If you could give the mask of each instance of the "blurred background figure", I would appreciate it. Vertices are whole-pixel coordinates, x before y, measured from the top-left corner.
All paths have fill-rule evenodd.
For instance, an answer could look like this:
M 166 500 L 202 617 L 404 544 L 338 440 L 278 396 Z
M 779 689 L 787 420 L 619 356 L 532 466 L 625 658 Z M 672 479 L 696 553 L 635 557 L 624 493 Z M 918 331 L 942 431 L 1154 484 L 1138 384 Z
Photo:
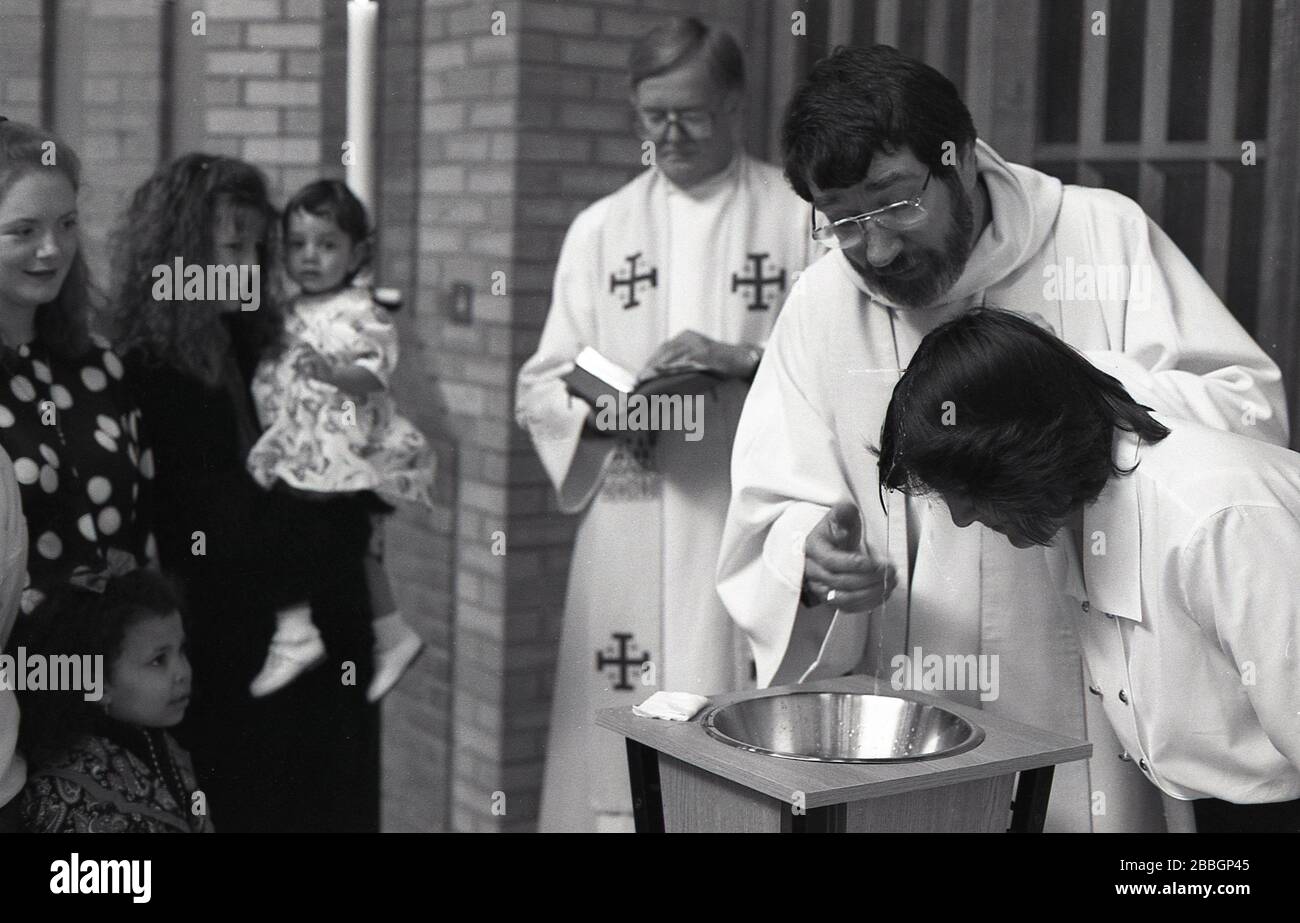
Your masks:
M 790 280 L 813 254 L 806 214 L 776 169 L 749 156 L 739 141 L 745 66 L 734 38 L 695 19 L 681 19 L 648 33 L 633 49 L 630 65 L 631 101 L 642 141 L 656 164 L 631 183 L 580 213 L 569 230 L 556 272 L 551 308 L 538 350 L 520 372 L 516 414 L 530 434 L 566 512 L 582 514 L 569 582 L 551 722 L 541 820 L 542 830 L 581 831 L 627 828 L 631 805 L 622 741 L 592 724 L 597 708 L 638 703 L 656 689 L 711 695 L 748 683 L 747 665 L 714 587 L 714 566 L 728 494 L 731 440 L 737 416 Z M 714 372 L 717 381 L 699 403 L 702 432 L 645 431 L 615 420 L 615 429 L 604 429 L 593 404 L 570 395 L 562 378 L 587 346 L 645 379 L 688 363 Z

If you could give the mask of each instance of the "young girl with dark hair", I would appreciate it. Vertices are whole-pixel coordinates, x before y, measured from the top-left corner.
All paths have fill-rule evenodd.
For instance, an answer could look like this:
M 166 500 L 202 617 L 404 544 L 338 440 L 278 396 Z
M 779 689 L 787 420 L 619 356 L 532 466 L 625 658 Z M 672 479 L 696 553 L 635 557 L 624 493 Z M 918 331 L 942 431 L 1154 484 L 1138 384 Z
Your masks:
M 372 236 L 364 207 L 343 182 L 322 179 L 305 187 L 291 199 L 282 215 L 287 273 L 300 290 L 286 315 L 284 352 L 262 361 L 253 380 L 252 391 L 264 432 L 249 454 L 248 467 L 256 481 L 268 489 L 279 482 L 310 494 L 365 494 L 376 502 L 377 515 L 393 510 L 389 503 L 403 501 L 433 505 L 429 494 L 435 462 L 424 436 L 397 411 L 387 385 L 398 359 L 397 331 L 369 290 L 353 283 L 369 265 Z M 373 703 L 389 691 L 422 648 L 422 641 L 396 608 L 381 556 L 381 521 L 374 522 L 376 542 L 365 563 L 374 616 L 374 674 L 366 695 Z M 325 656 L 324 646 L 308 612 L 292 609 L 279 614 L 267 661 L 250 688 L 255 696 L 267 695 L 285 686 Z
M 190 698 L 191 674 L 178 598 L 168 582 L 156 572 L 136 569 L 119 575 L 78 570 L 69 584 L 54 589 L 32 616 L 33 628 L 25 651 L 27 658 L 96 658 L 102 667 L 101 688 L 27 690 L 19 695 L 22 717 L 20 745 L 30 761 L 28 781 L 20 802 L 24 824 L 31 832 L 120 833 L 212 832 L 208 802 L 194 775 L 189 756 L 166 731 L 182 721 Z M 116 551 L 111 569 L 120 570 L 123 566 Z
M 276 213 L 261 171 L 236 159 L 190 153 L 161 168 L 135 192 L 117 239 L 117 307 L 121 341 L 157 460 L 155 526 L 162 566 L 181 579 L 188 598 L 196 655 L 193 705 L 178 737 L 190 747 L 206 789 L 221 806 L 223 831 L 367 831 L 378 826 L 378 717 L 364 700 L 373 642 L 363 562 L 371 533 L 366 501 L 346 495 L 311 501 L 286 488 L 266 491 L 253 480 L 246 468 L 247 455 L 260 434 L 249 386 L 258 364 L 279 354 L 282 329 Z M 318 670 L 275 696 L 253 699 L 248 686 L 262 665 L 279 610 L 309 610 L 336 668 Z M 173 266 L 178 258 L 186 265 L 231 266 L 261 284 L 256 311 L 209 291 L 207 300 L 159 300 L 153 269 Z
M 1300 633 L 1300 453 L 1152 412 L 1115 381 L 1046 330 L 1013 313 L 976 308 L 934 329 L 922 341 L 891 397 L 881 435 L 879 466 L 881 488 L 941 494 L 956 527 L 978 522 L 1003 535 L 1025 555 L 1045 554 L 1047 571 L 1066 606 L 1021 613 L 1023 619 L 1054 619 L 1067 612 L 1084 654 L 1088 700 L 1103 710 L 1123 751 L 1099 756 L 1130 762 L 1164 794 L 1170 827 L 1208 832 L 1300 832 L 1300 667 L 1293 650 Z M 1106 729 L 1090 724 L 1090 737 Z

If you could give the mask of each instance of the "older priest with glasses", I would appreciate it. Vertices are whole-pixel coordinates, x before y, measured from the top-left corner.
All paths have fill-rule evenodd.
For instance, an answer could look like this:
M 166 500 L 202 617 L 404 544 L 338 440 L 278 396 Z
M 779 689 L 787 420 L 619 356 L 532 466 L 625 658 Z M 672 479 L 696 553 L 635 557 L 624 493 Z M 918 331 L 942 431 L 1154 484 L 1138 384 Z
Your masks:
M 891 393 L 924 335 L 937 326 L 985 303 L 1014 311 L 1051 330 L 1159 412 L 1278 444 L 1288 441 L 1280 372 L 1235 320 L 1180 251 L 1134 202 L 1111 191 L 1066 185 L 1032 168 L 1007 162 L 983 141 L 951 82 L 933 69 L 886 46 L 839 51 L 817 64 L 790 104 L 782 131 L 786 175 L 800 196 L 814 207 L 815 238 L 834 248 L 804 273 L 787 300 L 748 398 L 735 440 L 731 504 L 719 562 L 719 593 L 754 648 L 760 685 L 864 672 L 888 678 L 895 659 L 906 654 L 997 657 L 1000 696 L 988 702 L 963 689 L 943 693 L 1011 719 L 1093 741 L 1092 760 L 1058 768 L 1048 809 L 1047 830 L 1158 830 L 1188 822 L 1185 805 L 1165 805 L 1117 738 L 1083 663 L 1069 608 L 1063 604 L 1042 548 L 1019 548 L 987 528 L 957 529 L 942 506 L 894 493 L 883 499 L 865 449 L 877 441 Z M 933 411 L 961 424 L 963 395 L 955 394 Z
M 750 682 L 748 658 L 715 590 L 714 569 L 729 495 L 728 472 L 732 437 L 754 369 L 788 288 L 815 252 L 804 208 L 777 169 L 747 156 L 739 142 L 745 68 L 733 38 L 694 19 L 678 19 L 649 33 L 631 53 L 631 99 L 649 170 L 578 215 L 565 238 L 554 281 L 553 300 L 537 352 L 523 367 L 518 384 L 517 411 L 557 492 L 560 510 L 581 516 L 569 578 L 541 807 L 542 831 L 630 830 L 631 806 L 625 751 L 619 737 L 594 727 L 593 712 L 602 707 L 637 704 L 657 689 L 713 694 Z M 691 368 L 698 371 L 690 400 L 701 402 L 702 439 L 699 432 L 646 431 L 631 414 L 611 428 L 589 393 L 575 397 L 566 382 L 582 354 L 583 369 L 620 367 L 627 382 Z

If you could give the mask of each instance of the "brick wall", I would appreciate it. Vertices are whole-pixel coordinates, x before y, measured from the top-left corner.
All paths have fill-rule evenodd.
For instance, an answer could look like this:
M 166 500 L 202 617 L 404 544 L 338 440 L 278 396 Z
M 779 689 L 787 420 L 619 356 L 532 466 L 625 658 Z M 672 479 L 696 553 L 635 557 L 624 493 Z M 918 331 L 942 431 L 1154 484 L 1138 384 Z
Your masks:
M 420 116 L 424 58 L 423 30 L 425 15 L 420 0 L 389 0 L 384 7 L 381 37 L 379 136 L 380 167 L 377 182 L 379 233 L 377 276 L 386 283 L 400 287 L 408 294 L 405 308 L 397 315 L 403 353 L 393 388 L 404 409 L 432 440 L 440 462 L 433 515 L 404 510 L 390 521 L 387 532 L 387 564 L 402 609 L 430 646 L 384 703 L 383 768 L 383 828 L 396 831 L 438 831 L 450 828 L 450 791 L 454 585 L 455 499 L 457 492 L 457 444 L 441 392 L 433 318 L 438 308 L 436 282 L 430 285 L 419 248 L 420 203 L 418 195 L 423 140 Z
M 207 36 L 203 40 L 206 81 L 205 150 L 240 157 L 261 167 L 268 175 L 274 196 L 281 201 L 298 188 L 322 175 L 322 0 L 206 0 L 198 6 L 207 15 Z
M 106 283 L 111 232 L 133 189 L 154 170 L 158 155 L 158 110 L 160 94 L 158 47 L 160 31 L 159 5 L 138 0 L 99 0 L 88 5 L 85 27 L 81 34 L 80 74 L 65 61 L 59 62 L 57 77 L 74 87 L 79 84 L 82 107 L 73 134 L 65 139 L 77 150 L 84 164 L 84 184 L 79 202 L 88 260 L 96 279 Z
M 453 828 L 464 830 L 528 830 L 535 826 L 556 654 L 574 520 L 556 513 L 552 490 L 527 438 L 511 421 L 514 380 L 521 363 L 534 351 L 549 305 L 551 280 L 562 237 L 573 216 L 594 199 L 621 186 L 641 170 L 639 145 L 629 137 L 625 68 L 630 41 L 675 11 L 701 12 L 701 4 L 662 2 L 430 2 L 426 2 L 420 238 L 422 292 L 432 286 L 443 300 L 452 281 L 474 285 L 476 321 L 464 328 L 434 312 L 427 328 L 461 452 L 458 510 L 453 735 Z M 743 37 L 749 28 L 749 10 L 740 0 L 711 4 L 706 14 Z M 507 555 L 491 554 L 491 536 L 498 528 L 507 535 Z M 492 272 L 506 272 L 507 294 L 490 295 Z M 493 11 L 505 13 L 506 36 L 490 34 Z M 493 792 L 504 794 L 505 815 L 493 813 Z
M 380 42 L 376 275 L 406 292 L 406 308 L 397 315 L 404 357 L 394 384 L 399 401 L 439 449 L 440 474 L 433 513 L 405 510 L 388 523 L 388 562 L 399 603 L 431 647 L 384 703 L 383 826 L 389 830 L 528 830 L 535 826 L 554 665 L 574 521 L 555 512 L 552 492 L 526 436 L 513 424 L 513 387 L 518 368 L 534 349 L 546 314 L 554 264 L 565 229 L 578 210 L 639 172 L 639 147 L 629 138 L 624 69 L 629 41 L 674 11 L 699 12 L 745 36 L 751 14 L 742 0 L 690 3 L 671 0 L 383 0 Z M 346 6 L 337 0 L 177 0 L 170 36 L 174 79 L 160 83 L 165 25 L 158 0 L 65 0 L 55 72 L 81 88 L 69 98 L 68 84 L 43 102 L 40 0 L 0 0 L 0 112 L 40 122 L 43 105 L 88 163 L 83 210 L 92 263 L 102 267 L 106 239 L 130 191 L 156 167 L 160 156 L 194 148 L 243 157 L 266 170 L 278 201 L 317 175 L 343 176 L 340 153 L 345 131 Z M 473 319 L 463 324 L 450 317 L 450 293 L 457 282 L 473 289 Z M 205 13 L 207 35 L 190 35 L 190 14 Z M 492 34 L 493 13 L 505 14 L 505 35 Z M 504 535 L 507 554 L 492 553 L 496 534 Z M 84 10 L 83 29 L 73 28 L 75 11 Z M 160 138 L 159 124 L 172 124 L 172 136 Z M 506 291 L 492 292 L 499 271 Z
M 40 0 L 0 0 L 2 7 L 0 35 L 0 113 L 13 119 L 38 124 L 42 118 L 41 51 L 45 33 Z

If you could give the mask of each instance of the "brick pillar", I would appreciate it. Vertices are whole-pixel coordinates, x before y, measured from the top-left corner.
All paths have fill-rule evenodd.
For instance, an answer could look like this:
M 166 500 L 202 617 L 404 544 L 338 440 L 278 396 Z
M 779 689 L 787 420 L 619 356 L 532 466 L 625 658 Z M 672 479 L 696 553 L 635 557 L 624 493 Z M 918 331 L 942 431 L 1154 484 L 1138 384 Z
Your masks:
M 204 62 L 207 78 L 206 151 L 239 157 L 259 166 L 268 174 L 273 197 L 281 201 L 298 188 L 322 175 L 322 0 L 208 0 L 200 6 L 208 18 Z
M 0 113 L 12 119 L 39 125 L 42 118 L 41 60 L 45 31 L 41 0 L 5 0 L 0 31 Z
M 401 575 L 399 593 L 450 608 L 448 660 L 421 661 L 418 685 L 399 690 L 386 708 L 386 802 L 436 821 L 437 809 L 423 802 L 440 794 L 429 786 L 448 767 L 451 830 L 528 830 L 535 827 L 558 639 L 574 520 L 556 513 L 552 491 L 527 437 L 513 423 L 513 389 L 519 366 L 534 350 L 547 312 L 555 261 L 566 227 L 579 210 L 642 170 L 639 145 L 629 136 L 625 67 L 631 39 L 691 4 L 517 0 L 424 0 L 420 25 L 419 131 L 409 134 L 412 86 L 393 73 L 407 65 L 410 5 L 388 2 L 384 16 L 397 15 L 405 24 L 385 27 L 386 81 L 383 137 L 386 268 L 412 281 L 411 337 L 423 352 L 418 376 L 404 383 L 427 431 L 444 434 L 443 449 L 455 453 L 456 467 L 439 482 L 447 504 L 428 527 L 404 519 L 390 528 L 390 568 Z M 725 0 L 711 12 L 743 38 L 750 13 L 740 1 Z M 464 324 L 450 315 L 454 287 L 472 290 L 474 316 Z M 438 737 L 450 707 L 447 764 Z M 441 615 L 432 612 L 420 625 L 442 632 Z M 504 540 L 506 554 L 494 554 L 494 537 Z M 418 203 L 414 216 L 403 210 L 412 197 Z

